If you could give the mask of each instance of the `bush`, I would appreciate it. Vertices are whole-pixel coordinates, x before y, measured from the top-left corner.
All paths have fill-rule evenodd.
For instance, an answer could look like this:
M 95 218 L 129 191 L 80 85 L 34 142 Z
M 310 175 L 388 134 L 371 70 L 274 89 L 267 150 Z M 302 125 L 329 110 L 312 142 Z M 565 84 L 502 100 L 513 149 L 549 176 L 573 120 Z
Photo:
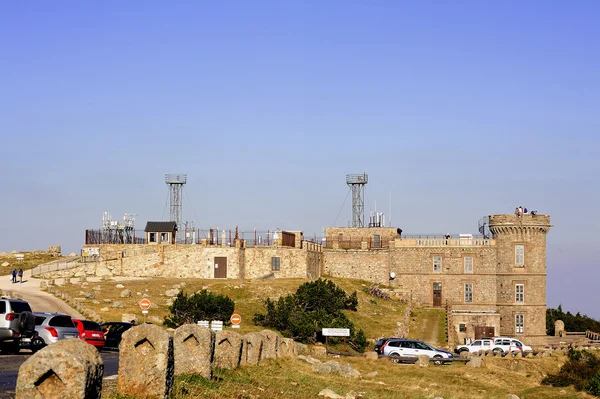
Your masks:
M 220 320 L 229 325 L 230 318 L 234 311 L 235 302 L 232 299 L 224 295 L 216 295 L 207 290 L 202 290 L 188 297 L 185 293 L 180 292 L 169 309 L 170 315 L 165 317 L 163 324 L 167 327 L 176 328 L 183 324 L 192 323 L 201 320 Z
M 558 373 L 549 375 L 542 380 L 543 384 L 551 385 L 555 387 L 564 387 L 572 385 L 579 390 L 584 390 L 592 391 L 600 387 L 600 363 L 600 359 L 593 354 L 587 351 L 583 351 L 575 350 L 571 348 L 568 353 L 569 360 L 562 366 Z
M 268 298 L 265 302 L 265 314 L 255 314 L 253 320 L 255 324 L 276 329 L 284 335 L 306 343 L 325 342 L 321 334 L 322 328 L 350 328 L 350 344 L 362 353 L 368 344 L 362 330 L 357 333 L 353 324 L 341 310 L 349 310 L 356 311 L 358 304 L 357 292 L 348 296 L 345 291 L 336 285 L 332 281 L 319 279 L 315 281 L 302 284 L 294 294 L 282 297 L 275 301 Z M 332 344 L 339 341 L 335 338 L 330 338 Z
M 587 386 L 586 387 L 586 391 L 592 395 L 600 397 L 600 372 L 598 372 L 591 378 Z

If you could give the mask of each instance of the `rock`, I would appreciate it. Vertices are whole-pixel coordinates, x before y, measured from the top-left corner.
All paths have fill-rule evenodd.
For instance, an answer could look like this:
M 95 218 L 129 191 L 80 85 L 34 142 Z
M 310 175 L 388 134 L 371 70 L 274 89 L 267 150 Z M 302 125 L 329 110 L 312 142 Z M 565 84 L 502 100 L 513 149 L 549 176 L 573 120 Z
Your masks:
M 377 360 L 379 356 L 378 356 L 377 352 L 371 351 L 367 352 L 365 354 L 366 359 L 373 360 Z
M 367 374 L 366 377 L 372 378 L 378 375 L 378 372 L 377 371 L 373 371 L 373 372 Z
M 150 322 L 157 324 L 162 324 L 163 320 L 160 317 L 156 316 L 151 316 L 148 318 Z
M 132 322 L 133 324 L 137 324 L 138 322 L 138 316 L 134 314 L 131 314 L 123 313 L 121 317 L 121 321 L 124 322 Z
M 171 306 L 172 306 L 175 300 L 175 298 L 173 297 L 168 298 L 165 302 L 165 305 L 170 307 Z
M 277 352 L 277 356 L 280 357 L 294 357 L 296 356 L 295 347 L 293 339 L 289 338 L 282 338 L 279 340 L 279 344 Z
M 94 299 L 96 295 L 95 293 L 90 291 L 91 292 L 84 292 L 83 295 L 85 298 L 90 299 Z
M 258 333 L 250 333 L 242 336 L 242 353 L 240 363 L 241 366 L 250 365 L 255 365 L 259 363 L 261 359 L 262 355 L 263 343 L 263 336 Z
M 99 301 L 95 299 L 94 298 L 91 302 L 91 303 L 96 305 L 100 304 L 100 301 Z
M 103 302 L 106 303 L 111 303 L 114 301 L 111 299 L 103 299 Z
M 518 358 L 522 358 L 523 356 L 522 352 L 521 351 L 517 351 L 515 352 L 513 357 Z
M 327 354 L 326 349 L 324 346 L 320 346 L 316 345 L 311 348 L 311 355 L 315 357 L 325 357 Z
M 514 394 L 508 394 L 504 397 L 507 399 L 520 399 L 519 396 L 518 396 Z
M 10 265 L 9 263 L 5 261 L 5 263 L 4 261 L 1 265 L 2 267 L 6 267 Z
M 122 291 L 121 290 L 120 297 L 123 298 L 127 298 L 132 296 L 132 294 L 131 290 L 127 289 L 126 289 Z
M 468 351 L 462 351 L 464 352 L 460 352 L 459 357 L 462 358 L 468 358 L 472 357 L 472 353 Z
M 338 362 L 332 360 L 324 363 L 322 363 L 314 364 L 312 368 L 315 372 L 323 374 L 338 373 L 341 371 L 341 367 Z
M 277 351 L 279 344 L 279 337 L 274 331 L 268 330 L 263 330 L 258 334 L 262 335 L 263 344 L 262 353 L 262 358 L 266 359 L 271 358 L 278 358 Z
M 298 342 L 294 342 L 294 347 L 295 345 L 294 352 L 297 355 L 301 354 L 303 355 L 307 355 L 310 353 L 308 349 L 308 346 L 304 344 Z
M 136 292 L 136 296 L 140 296 L 143 294 L 140 292 Z
M 310 356 L 300 355 L 298 357 L 299 360 L 302 360 L 308 363 L 313 365 L 322 363 L 321 361 Z
M 69 257 L 74 257 L 78 256 L 76 253 L 72 252 L 69 254 Z
M 328 388 L 322 390 L 317 394 L 320 396 L 322 396 L 326 398 L 337 399 L 346 399 L 346 397 L 344 396 L 339 395 L 335 392 L 332 390 Z
M 481 357 L 472 357 L 467 363 L 467 365 L 468 367 L 477 368 L 485 367 L 485 359 Z
M 100 312 L 108 312 L 109 310 L 109 308 L 108 307 L 104 307 L 100 309 Z
M 179 294 L 180 290 L 175 288 L 173 289 L 167 290 L 165 293 L 166 296 L 171 297 L 175 297 Z
M 118 283 L 115 287 L 119 289 L 122 289 L 126 287 L 124 285 L 119 283 L 119 285 Z
M 234 369 L 238 367 L 241 359 L 242 341 L 242 336 L 234 331 L 216 331 L 215 342 L 213 367 L 218 367 L 224 369 Z
M 347 377 L 356 378 L 360 378 L 361 376 L 360 372 L 358 370 L 354 369 L 348 363 L 344 365 L 343 365 L 338 372 L 341 375 Z
M 102 289 L 100 285 L 97 285 L 93 287 L 93 290 L 96 291 L 101 291 Z
M 417 358 L 416 364 L 421 367 L 428 367 L 429 365 L 429 356 L 425 355 L 419 355 Z
M 173 339 L 175 368 L 175 375 L 188 374 L 198 374 L 209 380 L 212 378 L 212 364 L 215 342 L 215 333 L 210 329 L 193 324 L 184 324 L 175 330 Z
M 119 395 L 129 395 L 137 397 L 156 398 L 166 398 L 172 386 L 174 369 L 172 341 L 167 331 L 161 327 L 149 324 L 133 327 L 123 333 L 120 346 L 117 391 Z
M 124 308 L 124 304 L 122 302 L 116 301 L 112 303 L 111 307 L 114 308 Z
M 104 366 L 98 351 L 92 346 L 78 339 L 66 339 L 46 347 L 33 355 L 22 364 L 19 370 L 16 388 L 16 398 L 22 399 L 27 398 L 81 398 L 100 399 L 101 395 Z

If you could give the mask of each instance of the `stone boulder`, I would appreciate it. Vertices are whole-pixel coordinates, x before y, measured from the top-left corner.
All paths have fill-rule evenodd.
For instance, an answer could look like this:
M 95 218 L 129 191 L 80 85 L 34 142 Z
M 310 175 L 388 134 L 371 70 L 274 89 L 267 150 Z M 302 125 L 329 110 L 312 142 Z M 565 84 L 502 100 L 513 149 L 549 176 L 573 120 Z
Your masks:
M 296 357 L 297 354 L 295 350 L 295 344 L 292 338 L 280 338 L 277 352 L 277 356 L 280 357 Z
M 377 360 L 379 357 L 378 353 L 374 351 L 370 351 L 365 353 L 365 357 L 370 360 Z
M 252 365 L 256 365 L 260 362 L 262 358 L 263 344 L 263 336 L 259 333 L 250 333 L 242 336 L 242 353 L 240 362 L 240 366 Z
M 179 294 L 180 290 L 176 288 L 172 288 L 174 289 L 167 290 L 165 293 L 166 296 L 171 297 L 175 297 Z
M 274 331 L 268 330 L 262 330 L 260 333 L 263 339 L 262 357 L 263 359 L 274 358 L 278 357 L 277 353 L 279 345 L 279 341 L 280 337 Z
M 430 360 L 429 356 L 425 355 L 419 355 L 418 357 L 417 355 L 417 360 L 415 364 L 416 364 L 421 367 L 428 367 L 429 365 L 429 360 Z
M 113 308 L 124 308 L 124 306 L 123 302 L 115 301 L 114 301 L 111 306 Z
M 224 369 L 234 369 L 238 367 L 240 363 L 242 351 L 242 336 L 236 332 L 232 331 L 220 331 L 216 332 L 215 341 L 213 367 L 216 367 Z
M 160 327 L 149 324 L 133 327 L 123 333 L 120 345 L 120 352 L 117 393 L 121 395 L 128 395 L 146 398 L 167 398 L 172 387 L 174 370 L 173 351 L 173 342 L 167 331 Z
M 295 350 L 296 355 L 308 355 L 310 352 L 307 345 L 298 342 L 294 342 Z
M 121 317 L 121 321 L 124 322 L 132 322 L 133 324 L 137 324 L 138 322 L 138 316 L 134 314 L 123 313 Z
M 10 265 L 9 263 L 5 261 L 5 263 L 4 261 L 1 265 L 2 267 L 6 267 Z
M 131 290 L 127 289 L 121 291 L 120 296 L 122 298 L 127 298 L 132 296 L 132 294 Z
M 193 324 L 184 324 L 175 330 L 173 339 L 175 370 L 174 368 L 175 375 L 186 374 L 198 374 L 207 379 L 212 379 L 212 362 L 214 353 L 215 333 L 208 328 Z
M 485 359 L 481 357 L 473 357 L 467 362 L 467 366 L 473 368 L 478 368 L 485 367 Z
M 119 285 L 118 283 L 115 287 L 119 289 L 122 289 L 126 287 L 124 285 L 119 283 Z
M 328 354 L 327 353 L 326 347 L 317 345 L 316 345 L 311 348 L 311 355 L 315 357 L 324 357 Z
M 104 366 L 98 351 L 92 346 L 78 339 L 62 340 L 43 349 L 33 355 L 22 364 L 19 370 L 16 389 L 16 399 L 34 398 L 61 399 L 65 398 L 100 399 L 101 395 Z
M 319 364 L 323 363 L 321 361 L 310 356 L 300 355 L 298 357 L 299 360 L 302 360 L 312 365 Z

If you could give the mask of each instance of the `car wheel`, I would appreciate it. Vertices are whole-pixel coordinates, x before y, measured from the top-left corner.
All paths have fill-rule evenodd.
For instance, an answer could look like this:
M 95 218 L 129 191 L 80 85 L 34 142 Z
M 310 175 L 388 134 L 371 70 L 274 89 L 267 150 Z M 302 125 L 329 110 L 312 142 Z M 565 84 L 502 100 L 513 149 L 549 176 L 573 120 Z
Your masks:
M 397 353 L 393 353 L 388 356 L 393 360 L 397 361 L 401 358 L 400 354 Z
M 468 352 L 468 349 L 466 348 L 461 348 L 458 352 L 459 354 L 464 352 Z
M 31 344 L 31 349 L 32 353 L 35 353 L 45 347 L 46 345 L 43 339 L 39 337 L 36 337 L 32 339 Z
M 504 351 L 500 348 L 495 348 L 494 350 L 493 348 L 493 353 L 496 354 L 500 354 L 502 356 L 504 355 Z
M 443 364 L 443 357 L 440 355 L 436 355 L 433 357 L 433 361 L 434 365 L 439 365 Z

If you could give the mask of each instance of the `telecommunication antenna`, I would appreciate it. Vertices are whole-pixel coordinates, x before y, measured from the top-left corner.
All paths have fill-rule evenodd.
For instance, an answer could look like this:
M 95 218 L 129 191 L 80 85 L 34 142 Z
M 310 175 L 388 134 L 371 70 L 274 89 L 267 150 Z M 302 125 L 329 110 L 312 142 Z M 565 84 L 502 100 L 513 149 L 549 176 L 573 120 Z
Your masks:
M 346 175 L 346 183 L 351 187 L 352 193 L 352 227 L 364 227 L 364 188 L 368 181 L 368 176 L 366 172 L 362 174 L 350 174 Z
M 187 175 L 183 174 L 165 174 L 165 183 L 169 186 L 170 196 L 170 221 L 175 221 L 178 227 L 181 226 L 182 220 L 182 189 L 187 180 Z

